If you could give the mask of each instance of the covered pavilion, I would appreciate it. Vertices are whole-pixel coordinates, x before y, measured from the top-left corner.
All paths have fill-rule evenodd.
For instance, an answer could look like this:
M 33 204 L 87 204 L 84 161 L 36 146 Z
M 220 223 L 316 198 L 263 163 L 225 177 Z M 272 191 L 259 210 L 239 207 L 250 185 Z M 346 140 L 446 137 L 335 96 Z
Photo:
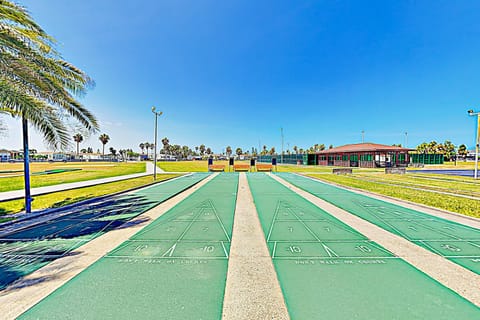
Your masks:
M 317 160 L 318 165 L 329 166 L 354 167 L 363 167 L 367 168 L 407 166 L 410 160 L 408 152 L 414 150 L 414 149 L 371 143 L 360 143 L 356 144 L 350 144 L 317 152 L 318 162 Z

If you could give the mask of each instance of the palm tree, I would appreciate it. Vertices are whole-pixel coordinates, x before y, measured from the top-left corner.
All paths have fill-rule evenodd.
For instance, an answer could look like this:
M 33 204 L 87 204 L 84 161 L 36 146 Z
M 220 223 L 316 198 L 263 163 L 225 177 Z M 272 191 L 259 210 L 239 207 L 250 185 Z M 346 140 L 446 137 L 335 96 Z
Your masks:
M 148 160 L 148 149 L 151 147 L 150 143 L 146 142 L 145 144 L 144 142 L 144 145 L 146 149 L 146 154 Z
M 236 149 L 236 153 L 238 156 L 242 155 L 242 152 L 243 154 L 242 148 L 239 147 Z
M 109 148 L 110 153 L 114 156 L 115 159 L 117 151 L 117 150 L 112 147 Z
M 168 149 L 169 143 L 169 139 L 166 137 L 161 140 L 161 141 L 163 145 L 164 153 L 166 154 Z
M 206 153 L 205 152 L 206 148 L 204 144 L 201 144 L 199 147 L 200 152 L 202 156 Z
M 98 124 L 95 116 L 76 100 L 76 96 L 84 94 L 94 83 L 84 72 L 62 59 L 61 55 L 54 48 L 55 40 L 46 33 L 30 16 L 24 8 L 8 0 L 1 0 L 0 5 L 0 53 L 1 60 L 0 67 L 0 111 L 22 120 L 23 136 L 25 190 L 25 206 L 26 212 L 31 212 L 31 205 L 29 171 L 28 127 L 29 123 L 41 133 L 46 143 L 55 149 L 59 148 L 63 149 L 67 148 L 70 142 L 70 136 L 65 123 L 66 117 L 72 117 L 78 120 L 80 124 L 92 133 L 98 130 Z
M 462 156 L 464 160 L 465 160 L 468 153 L 467 148 L 465 144 L 461 144 L 458 148 L 458 154 Z
M 226 149 L 226 153 L 229 158 L 232 152 L 232 150 L 231 146 L 227 146 Z
M 152 156 L 153 158 L 155 147 L 155 143 L 150 143 L 150 148 L 152 152 Z
M 77 145 L 77 157 L 79 153 L 79 142 L 80 144 L 83 140 L 83 136 L 79 133 L 77 133 L 77 134 L 73 136 L 73 138 Z
M 140 150 L 141 148 L 142 154 L 144 153 L 145 145 L 144 143 L 140 143 L 139 146 Z
M 102 145 L 102 158 L 104 158 L 104 153 L 105 145 L 109 142 L 110 138 L 107 134 L 102 134 L 101 136 L 100 134 L 99 140 L 101 141 Z
M 294 151 L 297 155 L 298 153 L 298 147 L 295 145 L 293 148 Z

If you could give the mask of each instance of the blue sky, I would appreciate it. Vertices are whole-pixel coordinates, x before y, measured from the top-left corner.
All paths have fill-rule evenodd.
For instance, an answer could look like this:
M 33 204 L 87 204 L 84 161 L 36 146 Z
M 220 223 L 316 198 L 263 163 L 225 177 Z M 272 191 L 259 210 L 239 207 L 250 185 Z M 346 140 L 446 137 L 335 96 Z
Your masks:
M 159 138 L 167 136 L 171 143 L 192 146 L 204 143 L 218 153 L 228 145 L 248 149 L 262 145 L 281 147 L 280 127 L 284 129 L 285 145 L 307 148 L 316 143 L 339 145 L 361 142 L 361 131 L 365 130 L 365 140 L 385 144 L 404 143 L 406 131 L 410 148 L 424 141 L 449 139 L 456 144 L 474 145 L 475 121 L 465 112 L 472 107 L 480 110 L 480 1 L 242 1 L 174 0 L 113 1 L 19 0 L 45 29 L 58 40 L 58 48 L 65 58 L 87 72 L 96 82 L 96 87 L 81 101 L 95 113 L 101 122 L 101 131 L 110 135 L 111 140 L 107 147 L 137 149 L 140 142 L 153 142 L 153 116 L 150 111 L 152 104 L 165 113 L 159 121 Z M 19 123 L 8 119 L 9 136 L 0 138 L 0 147 L 20 148 Z M 31 147 L 45 150 L 40 136 L 32 134 Z M 80 145 L 101 148 L 97 134 Z

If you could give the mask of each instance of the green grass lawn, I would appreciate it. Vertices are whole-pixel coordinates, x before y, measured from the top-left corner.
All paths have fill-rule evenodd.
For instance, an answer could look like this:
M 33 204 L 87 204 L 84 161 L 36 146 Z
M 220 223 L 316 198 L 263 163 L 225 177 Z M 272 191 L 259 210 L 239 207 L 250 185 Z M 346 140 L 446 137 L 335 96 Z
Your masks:
M 69 168 L 80 168 L 83 170 L 47 175 L 36 175 L 31 176 L 31 186 L 32 188 L 52 185 L 90 180 L 145 172 L 145 162 L 119 163 L 103 162 L 87 163 L 84 162 L 80 163 L 32 163 L 30 169 L 31 173 L 54 169 Z M 12 177 L 0 178 L 0 192 L 23 189 L 24 187 L 23 175 L 16 177 Z M 23 169 L 23 164 L 13 163 L 14 164 L 4 163 L 0 166 L 1 171 L 12 170 Z
M 451 181 L 440 182 L 436 181 L 431 182 L 427 179 L 432 175 L 425 175 L 422 180 L 414 177 L 391 175 L 374 173 L 369 175 L 361 175 L 357 174 L 353 175 L 313 174 L 307 174 L 320 180 L 371 192 L 412 202 L 426 205 L 475 217 L 480 218 L 480 200 L 469 199 L 452 195 L 439 194 L 420 190 L 413 190 L 405 186 L 431 189 L 432 188 L 439 188 L 443 191 L 454 193 L 464 194 L 467 189 L 469 193 L 480 187 L 480 184 L 466 185 L 457 186 L 457 184 Z M 394 186 L 381 183 L 386 181 L 394 185 Z
M 423 174 L 388 175 L 381 173 L 377 174 L 357 173 L 351 176 L 351 178 L 372 182 L 387 184 L 393 184 L 399 186 L 419 188 L 437 191 L 479 197 L 480 199 L 480 181 L 476 181 L 471 178 L 440 175 Z
M 157 162 L 157 166 L 165 171 L 170 172 L 208 172 L 208 161 L 199 161 L 173 161 Z M 222 164 L 228 166 L 228 161 L 216 161 L 213 163 L 218 165 Z
M 62 206 L 89 199 L 123 191 L 147 185 L 153 183 L 153 176 L 146 176 L 144 177 L 136 178 L 94 186 L 75 189 L 47 194 L 45 195 L 35 196 L 32 205 L 32 209 L 35 210 L 50 208 Z M 0 220 L 7 218 L 6 215 L 20 212 L 24 210 L 24 199 L 16 200 L 0 202 Z M 178 174 L 157 174 L 157 181 L 161 181 L 178 176 Z
M 159 167 L 167 172 L 204 172 L 208 171 L 208 162 L 201 160 L 199 161 L 187 161 L 157 162 L 157 166 Z M 332 173 L 332 167 L 315 166 L 293 165 L 277 165 L 277 172 L 287 172 L 328 173 Z M 384 169 L 368 169 L 360 168 L 353 170 L 360 172 L 383 172 Z M 228 172 L 228 161 L 214 161 L 214 165 L 224 165 Z M 242 163 L 243 164 L 250 164 L 250 161 L 235 161 L 236 164 Z M 230 169 L 233 171 L 233 168 Z

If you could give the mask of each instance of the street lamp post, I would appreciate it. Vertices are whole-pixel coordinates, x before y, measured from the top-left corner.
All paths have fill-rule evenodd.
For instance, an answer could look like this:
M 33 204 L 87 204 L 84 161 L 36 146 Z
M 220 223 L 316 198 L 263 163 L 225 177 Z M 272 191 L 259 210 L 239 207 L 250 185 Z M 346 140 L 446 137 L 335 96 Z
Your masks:
M 282 126 L 281 131 L 282 144 L 281 157 L 281 162 L 283 165 L 283 161 L 284 147 L 284 139 L 283 128 Z
M 28 131 L 28 123 L 24 116 L 22 118 L 23 140 L 23 149 L 24 171 L 25 194 L 25 213 L 31 213 L 31 204 L 32 200 L 30 186 L 30 177 L 29 158 L 29 154 Z
M 477 179 L 478 177 L 478 156 L 479 152 L 480 136 L 480 112 L 475 112 L 472 110 L 468 110 L 468 114 L 471 116 L 477 116 L 477 121 L 475 145 L 475 162 L 474 179 Z
M 157 160 L 157 122 L 158 116 L 160 116 L 164 113 L 160 111 L 158 112 L 156 112 L 156 107 L 153 106 L 151 109 L 153 114 L 155 115 L 155 119 L 154 140 L 154 180 L 156 180 L 156 176 Z

